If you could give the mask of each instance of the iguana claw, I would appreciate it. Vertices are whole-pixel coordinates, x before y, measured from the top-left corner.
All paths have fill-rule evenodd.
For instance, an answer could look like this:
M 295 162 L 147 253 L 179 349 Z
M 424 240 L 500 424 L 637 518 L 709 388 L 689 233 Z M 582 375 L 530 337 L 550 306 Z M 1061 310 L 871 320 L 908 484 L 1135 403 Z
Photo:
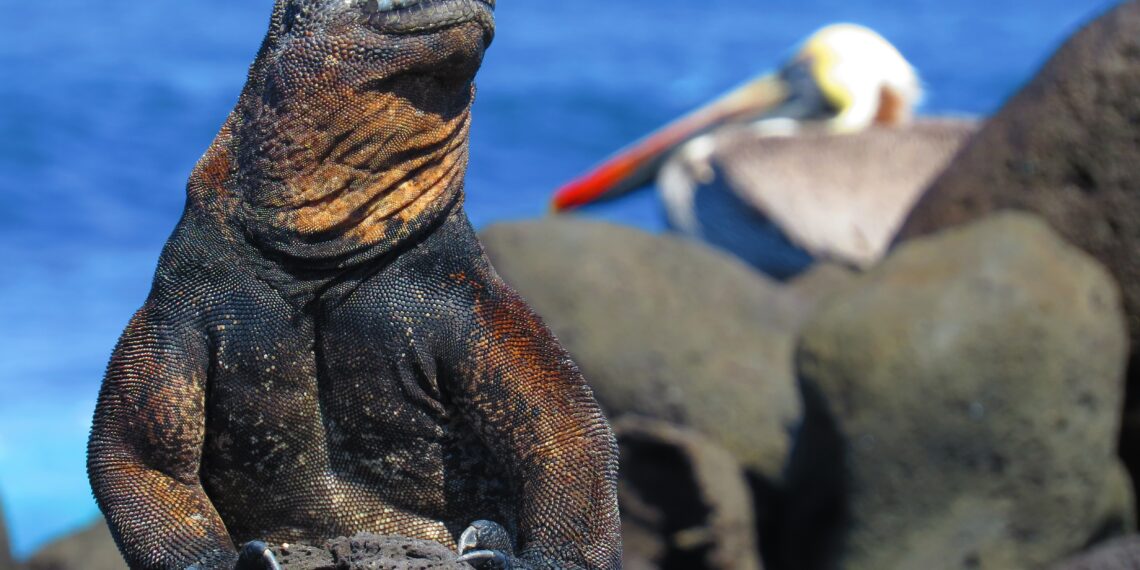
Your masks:
M 484 570 L 511 570 L 512 566 L 509 557 L 500 551 L 490 550 L 474 550 L 462 555 L 457 558 L 457 562 L 466 562 L 477 568 Z
M 282 570 L 274 554 L 264 542 L 258 541 L 252 541 L 245 544 L 240 553 L 234 570 Z
M 509 554 L 513 552 L 510 536 L 502 526 L 494 522 L 485 520 L 479 520 L 472 523 L 461 535 L 458 541 L 458 562 L 466 562 L 477 568 L 488 570 L 510 570 L 512 566 Z

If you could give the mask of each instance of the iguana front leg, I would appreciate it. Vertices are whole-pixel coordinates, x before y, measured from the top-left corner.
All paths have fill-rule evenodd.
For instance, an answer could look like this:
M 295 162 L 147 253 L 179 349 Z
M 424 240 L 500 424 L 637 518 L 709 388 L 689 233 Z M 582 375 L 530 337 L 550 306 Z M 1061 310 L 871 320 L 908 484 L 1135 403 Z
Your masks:
M 181 569 L 197 564 L 200 568 L 233 568 L 239 555 L 217 511 L 201 485 L 198 473 L 205 433 L 205 386 L 208 356 L 205 339 L 148 303 L 134 316 L 114 352 L 98 401 L 88 451 L 88 473 L 97 502 L 106 515 L 111 531 L 130 568 Z
M 518 494 L 513 499 L 518 521 L 517 553 L 491 551 L 469 559 L 475 562 L 500 563 L 504 557 L 511 568 L 608 569 L 620 567 L 620 541 L 616 493 L 617 451 L 613 434 L 584 378 L 546 327 L 518 295 L 491 273 L 486 283 L 476 288 L 473 315 L 454 345 L 452 391 L 468 420 L 493 455 L 507 466 Z

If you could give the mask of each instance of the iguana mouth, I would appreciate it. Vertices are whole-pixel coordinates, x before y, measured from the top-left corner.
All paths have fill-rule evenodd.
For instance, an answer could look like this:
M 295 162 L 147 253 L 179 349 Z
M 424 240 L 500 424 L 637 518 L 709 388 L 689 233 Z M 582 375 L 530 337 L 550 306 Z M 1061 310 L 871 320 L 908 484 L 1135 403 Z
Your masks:
M 364 4 L 365 16 L 370 26 L 383 33 L 415 33 L 428 32 L 470 22 L 478 22 L 486 29 L 493 29 L 493 12 L 496 0 L 366 0 Z

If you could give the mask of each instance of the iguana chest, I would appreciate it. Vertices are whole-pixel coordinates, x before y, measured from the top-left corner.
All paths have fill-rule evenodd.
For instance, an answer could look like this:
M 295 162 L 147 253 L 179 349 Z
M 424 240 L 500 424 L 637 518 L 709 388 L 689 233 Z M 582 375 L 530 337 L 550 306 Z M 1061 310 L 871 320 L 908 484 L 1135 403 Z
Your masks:
M 373 304 L 360 306 L 349 301 L 302 318 L 265 307 L 243 317 L 236 312 L 223 313 L 211 331 L 213 351 L 206 402 L 207 431 L 202 464 L 202 481 L 210 495 L 225 496 L 223 517 L 232 533 L 239 536 L 246 521 L 275 521 L 282 529 L 247 528 L 251 535 L 268 532 L 291 539 L 367 531 L 426 536 L 440 524 L 465 524 L 507 490 L 484 489 L 495 465 L 441 385 L 434 358 L 428 349 L 431 325 L 419 319 L 402 318 Z

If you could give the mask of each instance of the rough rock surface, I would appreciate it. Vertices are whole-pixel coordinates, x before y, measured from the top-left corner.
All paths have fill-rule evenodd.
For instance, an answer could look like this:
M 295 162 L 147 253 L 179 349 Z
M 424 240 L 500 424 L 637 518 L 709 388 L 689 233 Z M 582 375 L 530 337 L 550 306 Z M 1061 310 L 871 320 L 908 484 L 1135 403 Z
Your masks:
M 526 299 L 545 320 L 577 362 L 611 418 L 634 414 L 691 427 L 729 451 L 746 469 L 778 481 L 791 446 L 791 433 L 802 415 L 791 369 L 792 333 L 802 318 L 805 305 L 735 259 L 684 238 L 654 235 L 615 225 L 564 218 L 490 226 L 480 236 L 495 267 Z
M 786 283 L 785 290 L 799 301 L 799 306 L 805 308 L 800 315 L 806 322 L 822 304 L 832 297 L 840 293 L 853 283 L 859 274 L 854 270 L 832 262 L 817 262 L 804 272 Z
M 455 562 L 456 554 L 446 547 L 435 542 L 398 537 L 363 534 L 349 538 L 343 537 L 329 541 L 321 548 L 303 545 L 277 546 L 273 549 L 284 569 L 293 570 L 473 570 L 468 564 Z M 33 555 L 24 566 L 24 570 L 123 570 L 127 568 L 104 521 L 100 518 L 83 529 L 54 541 Z
M 623 518 L 623 567 L 628 570 L 656 568 L 682 568 L 716 570 L 759 570 L 761 566 L 756 541 L 757 534 L 750 491 L 742 469 L 727 451 L 691 430 L 662 422 L 629 417 L 614 423 L 621 454 L 619 497 Z
M 456 554 L 439 543 L 393 536 L 383 536 L 364 533 L 351 537 L 342 537 L 330 541 L 321 548 L 306 546 L 278 546 L 273 549 L 283 569 L 290 570 L 472 570 L 470 565 L 455 561 Z
M 1036 76 L 986 124 L 920 200 L 900 233 L 900 240 L 979 218 L 996 209 L 1028 210 L 1045 218 L 1061 235 L 1102 261 L 1122 285 L 1134 348 L 1140 345 L 1140 120 L 1140 0 L 1122 4 L 1075 35 L 1053 57 Z
M 796 355 L 808 417 L 789 480 L 827 468 L 825 458 L 843 458 L 829 469 L 842 476 L 814 480 L 840 488 L 801 488 L 802 493 L 845 498 L 842 504 L 814 510 L 844 520 L 842 541 L 831 543 L 820 537 L 819 520 L 789 520 L 790 533 L 814 531 L 809 554 L 819 554 L 820 544 L 835 544 L 839 565 L 848 570 L 896 568 L 973 569 L 1037 568 L 1056 562 L 1098 539 L 1127 531 L 1134 524 L 1127 480 L 1114 453 L 1128 340 L 1115 283 L 1099 264 L 1058 237 L 1039 218 L 1010 212 L 927 239 L 912 241 L 827 304 L 804 329 Z M 786 565 L 781 567 L 811 568 L 827 562 L 826 558 Z
M 1052 570 L 1135 570 L 1140 568 L 1140 536 L 1130 536 L 1105 543 L 1086 553 L 1082 554 L 1052 568 Z
M 34 554 L 23 566 L 28 570 L 125 570 L 127 566 L 117 548 L 103 519 L 100 518 L 87 526 L 71 534 L 62 537 L 48 544 Z

